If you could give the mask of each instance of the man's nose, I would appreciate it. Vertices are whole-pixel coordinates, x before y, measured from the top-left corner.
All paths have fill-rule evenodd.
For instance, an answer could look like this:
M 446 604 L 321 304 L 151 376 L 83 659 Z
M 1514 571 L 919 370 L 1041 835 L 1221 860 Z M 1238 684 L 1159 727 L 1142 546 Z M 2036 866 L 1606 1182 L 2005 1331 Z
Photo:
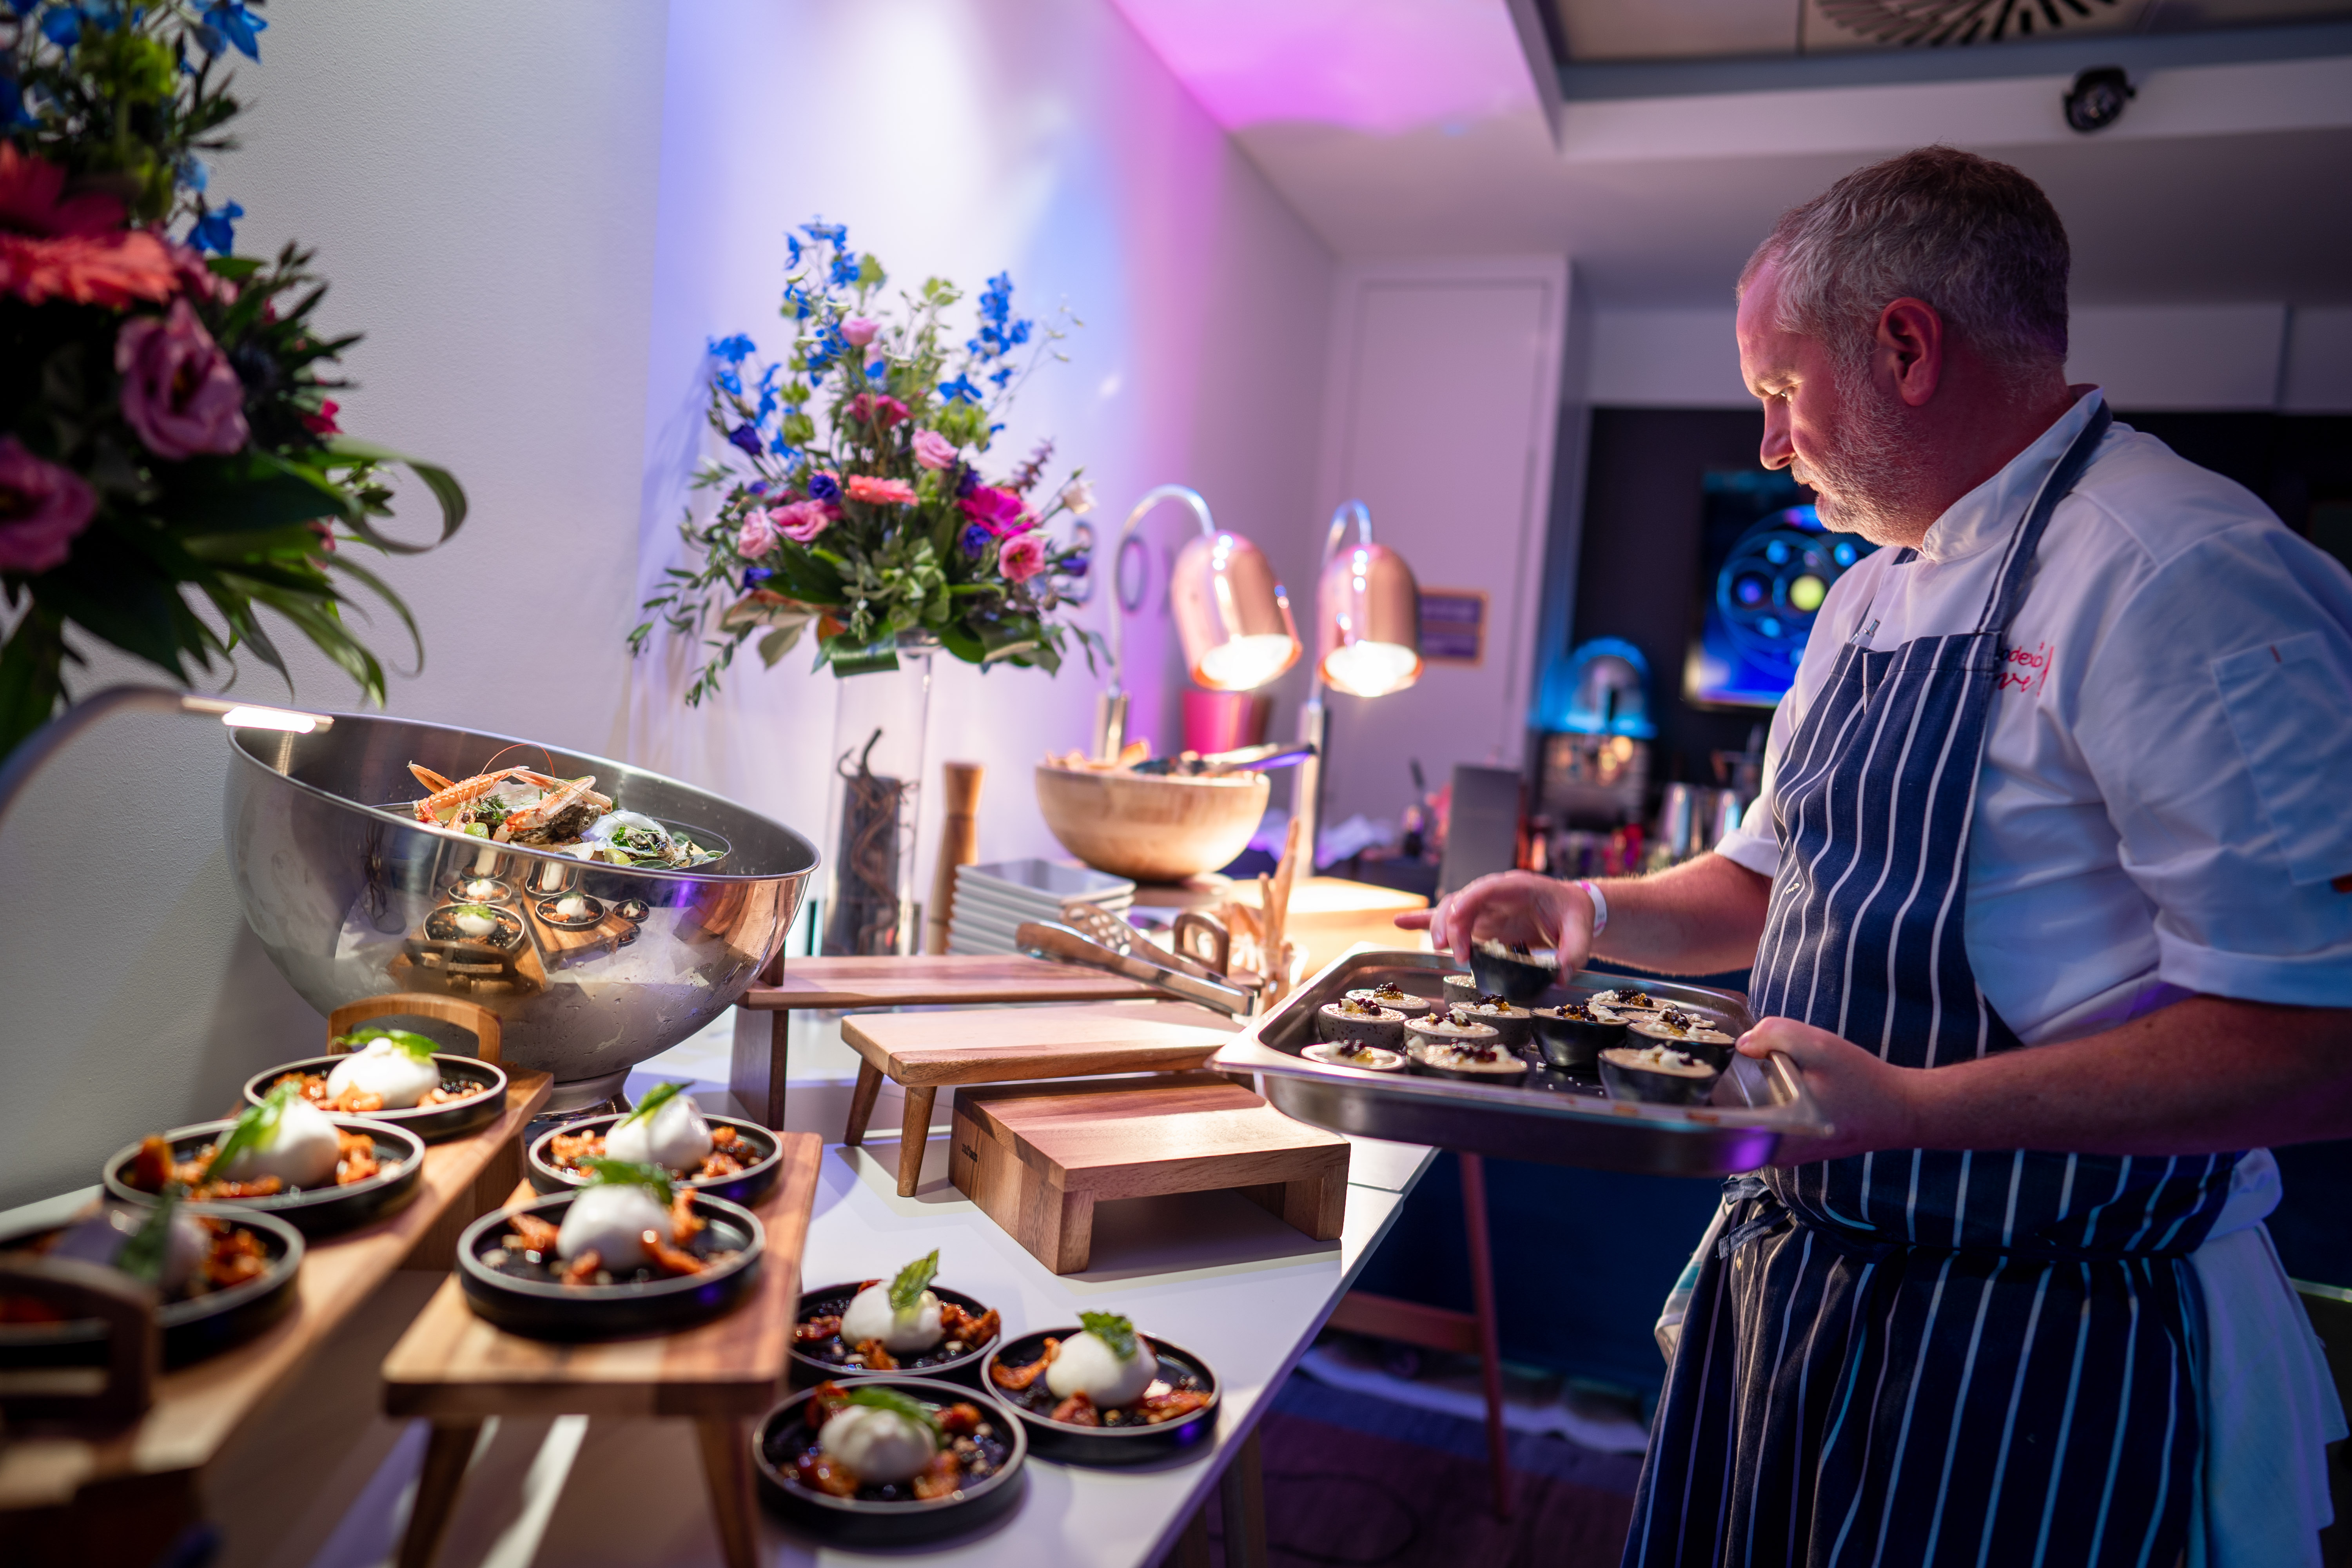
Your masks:
M 1767 469 L 1779 469 L 1789 467 L 1793 460 L 1794 451 L 1790 430 L 1790 423 L 1784 402 L 1776 399 L 1767 403 L 1765 433 L 1759 448 L 1759 461 Z

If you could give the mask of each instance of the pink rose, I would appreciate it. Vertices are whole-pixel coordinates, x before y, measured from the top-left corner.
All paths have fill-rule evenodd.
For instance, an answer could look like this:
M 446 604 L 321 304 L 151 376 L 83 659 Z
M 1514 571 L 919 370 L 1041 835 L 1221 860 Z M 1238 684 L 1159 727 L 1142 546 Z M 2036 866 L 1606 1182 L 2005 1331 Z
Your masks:
M 777 542 L 778 530 L 769 512 L 754 510 L 748 516 L 739 530 L 736 543 L 738 555 L 748 560 L 763 556 L 772 550 Z
M 164 316 L 139 316 L 125 322 L 118 335 L 114 363 L 122 378 L 121 399 L 123 416 L 152 453 L 168 460 L 182 460 L 199 453 L 227 454 L 240 449 L 249 438 L 239 379 L 184 299 L 179 299 Z
M 857 423 L 874 423 L 886 430 L 907 418 L 909 412 L 906 405 L 894 397 L 861 393 L 851 399 L 848 407 L 850 417 Z
M 1044 534 L 1031 531 L 1012 539 L 1002 546 L 998 561 L 999 570 L 1008 581 L 1018 584 L 1035 576 L 1046 567 L 1046 547 Z
M 845 320 L 841 326 L 842 336 L 854 346 L 862 349 L 870 344 L 880 332 L 879 323 L 866 318 L 856 317 Z
M 67 561 L 72 540 L 87 527 L 97 505 L 94 492 L 76 473 L 33 455 L 13 436 L 0 437 L 0 571 L 30 576 L 52 569 Z
M 914 488 L 906 480 L 856 475 L 845 480 L 845 492 L 851 500 L 876 504 L 912 504 L 917 499 Z
M 954 466 L 959 460 L 959 452 L 955 444 L 935 431 L 925 429 L 917 431 L 912 439 L 913 455 L 919 465 L 927 468 L 943 471 Z
M 960 509 L 969 517 L 987 529 L 992 535 L 1002 538 L 1020 532 L 1034 525 L 1034 519 L 1027 515 L 1024 503 L 1017 492 L 995 487 L 979 486 L 959 502 Z
M 768 514 L 769 520 L 778 532 L 796 543 L 805 544 L 815 539 L 840 515 L 838 508 L 819 500 L 803 500 L 777 509 Z

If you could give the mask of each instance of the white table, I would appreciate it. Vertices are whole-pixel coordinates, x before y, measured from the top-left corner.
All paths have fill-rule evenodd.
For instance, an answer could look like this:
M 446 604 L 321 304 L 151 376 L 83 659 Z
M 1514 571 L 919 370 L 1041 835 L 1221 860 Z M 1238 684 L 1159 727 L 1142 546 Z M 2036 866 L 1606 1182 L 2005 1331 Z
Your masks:
M 1349 1284 L 1434 1155 L 1433 1150 L 1356 1139 L 1343 1237 L 1338 1243 L 1316 1243 L 1234 1192 L 1125 1201 L 1098 1208 L 1090 1268 L 1056 1278 L 946 1183 L 946 1138 L 934 1136 L 916 1194 L 897 1196 L 895 1163 L 845 1145 L 827 1148 L 803 1273 L 809 1286 L 887 1276 L 935 1247 L 940 1250 L 940 1280 L 999 1308 L 1012 1331 L 1076 1321 L 1078 1310 L 1114 1310 L 1205 1359 L 1221 1379 L 1223 1409 L 1213 1448 L 1171 1462 L 1121 1469 L 1086 1468 L 1033 1458 L 1024 1499 L 1006 1523 L 975 1539 L 951 1540 L 928 1551 L 894 1548 L 887 1556 L 950 1557 L 960 1565 L 1127 1567 L 1157 1562 L 1171 1551 Z M 761 1560 L 793 1565 L 874 1562 L 882 1555 L 810 1545 L 769 1522 Z

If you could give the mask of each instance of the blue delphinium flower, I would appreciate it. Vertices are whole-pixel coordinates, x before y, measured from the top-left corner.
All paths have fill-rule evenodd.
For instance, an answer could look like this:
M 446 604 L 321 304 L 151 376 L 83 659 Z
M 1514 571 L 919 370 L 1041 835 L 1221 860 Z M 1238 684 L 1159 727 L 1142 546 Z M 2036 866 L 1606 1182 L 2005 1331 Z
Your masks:
M 257 34 L 268 26 L 267 20 L 254 14 L 239 0 L 219 0 L 203 12 L 202 22 L 248 58 L 258 62 Z
M 755 417 L 762 422 L 777 408 L 780 395 L 774 382 L 782 367 L 771 363 L 763 373 L 758 385 L 760 396 Z
M 950 403 L 980 403 L 982 399 L 982 391 L 965 375 L 960 374 L 953 380 L 940 384 L 938 390 L 942 399 Z
M 1063 575 L 1074 578 L 1084 578 L 1087 574 L 1090 564 L 1090 557 L 1083 553 L 1070 555 L 1055 569 Z
M 1014 374 L 1014 369 L 1011 366 L 1003 366 L 991 373 L 987 379 L 1001 389 L 1007 384 Z
M 742 584 L 743 591 L 750 592 L 772 576 L 773 573 L 771 569 L 753 566 L 746 568 Z
M 726 338 L 707 340 L 709 353 L 732 364 L 738 364 L 756 350 L 756 345 L 747 334 L 738 333 Z
M 762 455 L 765 448 L 759 434 L 750 423 L 744 423 L 738 426 L 728 433 L 727 439 L 748 455 L 755 458 Z
M 987 529 L 976 523 L 967 527 L 961 537 L 961 548 L 968 558 L 977 560 L 982 554 L 992 537 Z
M 722 367 L 715 378 L 716 384 L 730 394 L 740 396 L 743 391 L 739 373 L 730 365 Z
M 188 237 L 188 243 L 201 250 L 210 250 L 222 255 L 230 254 L 234 245 L 233 222 L 246 215 L 240 204 L 230 202 L 221 208 L 205 212 L 194 223 Z
M 956 493 L 960 499 L 969 497 L 980 485 L 977 470 L 967 465 L 961 468 L 956 486 Z
M 838 502 L 842 495 L 841 486 L 834 476 L 821 472 L 811 475 L 808 484 L 809 499 L 827 502 Z
M 191 191 L 201 195 L 209 184 L 209 169 L 203 160 L 191 154 L 184 157 L 179 163 L 177 173 L 180 182 Z
M 47 40 L 60 48 L 71 48 L 79 40 L 83 21 L 79 6 L 68 5 L 51 9 L 41 18 L 40 30 Z
M 806 292 L 798 282 L 790 282 L 785 287 L 783 294 L 784 301 L 793 308 L 795 321 L 804 321 L 812 314 L 813 309 L 812 303 Z M 796 264 L 798 246 L 795 240 L 794 246 Z
M 801 232 L 818 243 L 829 243 L 838 247 L 846 246 L 846 226 L 824 224 L 821 221 L 813 221 L 801 226 Z
M 853 252 L 843 249 L 837 251 L 829 271 L 829 280 L 835 287 L 846 287 L 857 283 L 860 268 L 859 258 Z

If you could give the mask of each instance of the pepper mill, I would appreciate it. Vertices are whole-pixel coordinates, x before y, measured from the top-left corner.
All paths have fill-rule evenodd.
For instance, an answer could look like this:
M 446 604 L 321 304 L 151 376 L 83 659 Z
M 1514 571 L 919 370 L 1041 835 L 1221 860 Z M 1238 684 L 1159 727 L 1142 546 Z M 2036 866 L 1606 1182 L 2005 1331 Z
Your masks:
M 955 892 L 957 868 L 977 860 L 976 811 L 984 771 L 982 763 L 950 762 L 942 763 L 942 826 L 932 894 L 926 920 L 925 953 L 937 956 L 947 952 Z

